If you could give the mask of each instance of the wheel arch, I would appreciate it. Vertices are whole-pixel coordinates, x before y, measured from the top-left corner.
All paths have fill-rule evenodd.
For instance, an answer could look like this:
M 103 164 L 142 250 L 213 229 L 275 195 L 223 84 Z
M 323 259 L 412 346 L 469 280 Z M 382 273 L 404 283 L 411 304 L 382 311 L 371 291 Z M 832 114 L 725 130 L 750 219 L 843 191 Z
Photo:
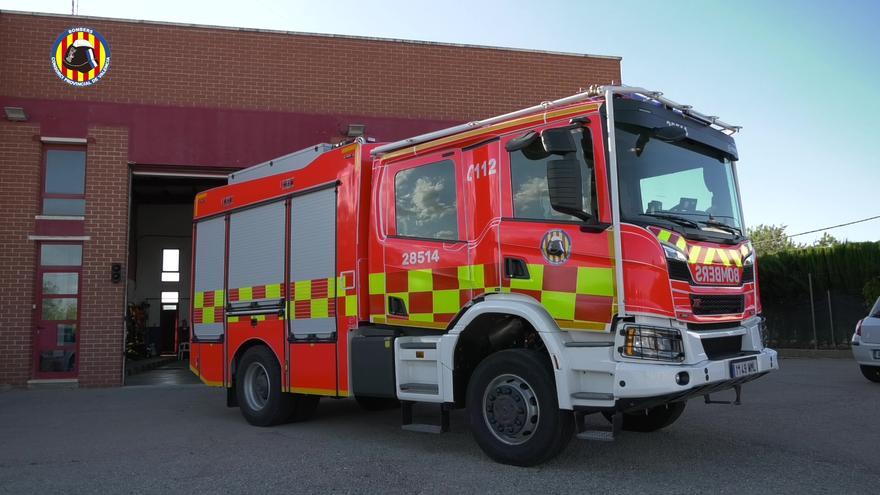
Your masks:
M 498 351 L 514 348 L 535 348 L 544 351 L 554 372 L 560 408 L 571 408 L 565 371 L 564 334 L 544 307 L 533 298 L 522 294 L 488 294 L 473 304 L 462 314 L 453 327 L 443 338 L 441 357 L 447 374 L 448 383 L 452 383 L 452 398 L 460 407 L 464 405 L 467 386 L 473 372 L 482 360 Z

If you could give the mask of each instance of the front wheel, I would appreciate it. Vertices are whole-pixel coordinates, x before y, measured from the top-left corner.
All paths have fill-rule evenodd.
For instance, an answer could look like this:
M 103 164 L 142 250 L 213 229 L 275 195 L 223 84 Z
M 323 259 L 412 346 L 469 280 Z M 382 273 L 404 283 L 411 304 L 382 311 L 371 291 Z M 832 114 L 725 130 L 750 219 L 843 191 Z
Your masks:
M 676 402 L 658 406 L 637 412 L 624 414 L 621 428 L 626 431 L 643 432 L 651 432 L 659 430 L 668 426 L 675 422 L 681 415 L 685 408 L 686 402 Z M 610 421 L 612 416 L 608 413 L 602 413 Z
M 521 349 L 511 349 L 492 354 L 481 362 L 472 375 L 467 392 L 467 411 L 472 432 L 478 444 L 487 455 L 498 462 L 521 466 L 532 466 L 550 459 L 560 453 L 571 439 L 574 429 L 574 420 L 571 411 L 559 410 L 553 373 L 545 355 L 533 350 Z
M 880 382 L 880 367 L 876 366 L 872 366 L 860 365 L 860 369 L 864 377 L 869 380 L 873 382 Z

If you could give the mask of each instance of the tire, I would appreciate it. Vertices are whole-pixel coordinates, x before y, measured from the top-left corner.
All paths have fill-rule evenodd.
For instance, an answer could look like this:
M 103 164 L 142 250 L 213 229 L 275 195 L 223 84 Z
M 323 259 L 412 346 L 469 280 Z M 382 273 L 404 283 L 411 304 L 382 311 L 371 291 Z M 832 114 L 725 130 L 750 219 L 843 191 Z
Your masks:
M 651 432 L 659 430 L 673 424 L 682 414 L 686 406 L 686 402 L 676 402 L 658 406 L 635 413 L 624 413 L 623 420 L 621 428 L 626 431 L 643 432 Z M 611 420 L 611 414 L 602 412 L 606 419 Z
M 273 352 L 265 346 L 260 345 L 248 349 L 242 357 L 238 365 L 236 373 L 236 390 L 238 401 L 242 414 L 249 423 L 256 426 L 270 426 L 280 424 L 288 419 L 293 409 L 292 396 L 281 391 L 281 374 L 278 362 Z
M 473 372 L 467 390 L 467 412 L 471 429 L 477 443 L 488 456 L 497 462 L 520 466 L 533 466 L 549 460 L 559 454 L 572 438 L 574 430 L 573 412 L 559 409 L 553 372 L 546 355 L 533 350 L 521 349 L 502 350 L 485 358 Z M 506 430 L 499 433 L 498 429 Z
M 288 416 L 287 420 L 291 422 L 302 422 L 311 419 L 317 409 L 321 397 L 316 395 L 296 394 L 287 394 L 291 403 L 291 411 Z
M 394 398 L 373 397 L 367 396 L 356 396 L 355 399 L 359 406 L 366 411 L 379 411 L 399 408 L 400 404 L 399 400 Z
M 880 382 L 880 367 L 876 366 L 872 366 L 860 365 L 860 369 L 864 377 L 869 380 L 873 382 Z

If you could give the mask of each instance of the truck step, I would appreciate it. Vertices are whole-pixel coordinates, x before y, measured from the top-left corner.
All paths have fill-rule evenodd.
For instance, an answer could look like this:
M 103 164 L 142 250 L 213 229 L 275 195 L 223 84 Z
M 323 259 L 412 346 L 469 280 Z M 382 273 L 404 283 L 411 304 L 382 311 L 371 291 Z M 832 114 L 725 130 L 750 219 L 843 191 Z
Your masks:
M 582 440 L 588 440 L 610 442 L 614 441 L 617 436 L 621 431 L 623 415 L 619 412 L 615 412 L 612 416 L 611 424 L 607 426 L 596 426 L 592 425 L 588 426 L 586 423 L 586 413 L 579 411 L 575 411 L 575 422 L 577 430 L 576 437 Z
M 453 405 L 444 403 L 440 405 L 440 420 L 439 424 L 426 424 L 413 422 L 413 407 L 416 402 L 401 400 L 401 412 L 402 430 L 424 433 L 431 433 L 436 434 L 448 432 L 450 423 L 450 411 Z

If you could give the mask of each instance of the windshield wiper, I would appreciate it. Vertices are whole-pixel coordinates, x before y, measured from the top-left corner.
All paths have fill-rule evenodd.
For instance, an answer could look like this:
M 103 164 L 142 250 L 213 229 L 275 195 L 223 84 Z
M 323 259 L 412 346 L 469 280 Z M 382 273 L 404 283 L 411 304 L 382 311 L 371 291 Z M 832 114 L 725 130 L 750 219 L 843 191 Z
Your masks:
M 650 216 L 665 219 L 671 221 L 680 225 L 699 229 L 700 225 L 696 222 L 680 216 L 668 214 L 660 213 L 646 213 L 643 215 Z
M 717 228 L 725 231 L 740 237 L 744 236 L 742 232 L 739 228 L 731 226 L 725 223 L 716 220 L 710 217 L 708 220 L 704 220 L 703 223 L 707 226 Z

